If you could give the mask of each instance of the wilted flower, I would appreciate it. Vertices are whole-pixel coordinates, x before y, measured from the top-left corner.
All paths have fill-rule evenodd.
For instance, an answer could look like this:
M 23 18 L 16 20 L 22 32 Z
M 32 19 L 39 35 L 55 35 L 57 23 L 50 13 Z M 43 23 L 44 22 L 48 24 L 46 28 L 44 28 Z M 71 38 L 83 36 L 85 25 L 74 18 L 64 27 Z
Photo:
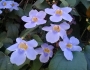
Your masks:
M 29 17 L 25 16 L 24 15 L 21 19 L 26 22 L 25 26 L 24 24 L 25 28 L 32 28 L 36 26 L 37 25 L 45 24 L 46 23 L 46 19 L 45 21 L 44 19 L 46 15 L 47 14 L 43 11 L 39 11 L 39 12 L 36 10 L 31 10 L 29 13 Z
M 11 2 L 9 1 L 3 0 L 1 1 L 0 2 L 0 9 L 6 9 L 4 8 L 8 9 L 11 8 L 11 4 L 10 6 Z
M 46 8 L 45 11 L 46 13 L 52 15 L 51 17 L 50 15 L 50 20 L 53 22 L 58 22 L 62 20 L 62 19 L 66 20 L 70 22 L 72 21 L 72 17 L 68 14 L 72 9 L 69 7 L 59 8 L 61 7 L 56 6 L 56 4 L 53 4 L 52 8 L 54 9 Z
M 82 51 L 82 49 L 79 45 L 78 47 L 79 42 L 80 41 L 76 38 L 72 36 L 70 39 L 70 41 L 67 37 L 62 40 L 64 41 L 60 41 L 59 44 L 59 45 L 61 49 L 64 53 L 65 58 L 68 60 L 72 60 L 73 59 L 73 55 L 71 51 Z
M 52 24 L 50 24 L 52 25 L 48 27 L 48 26 L 42 28 L 42 30 L 47 31 L 49 32 L 46 34 L 46 40 L 51 43 L 54 43 L 58 41 L 60 37 L 63 39 L 63 36 L 66 35 L 66 31 L 64 31 L 70 28 L 70 25 L 65 22 L 61 23 L 60 25 Z
M 10 6 L 11 4 L 11 8 L 8 10 L 12 11 L 13 9 L 18 10 L 19 10 L 18 6 L 20 5 L 16 2 L 12 1 L 9 2 L 11 2 Z
M 20 65 L 24 63 L 26 59 L 26 55 L 27 57 L 27 58 L 31 60 L 35 60 L 36 58 L 37 53 L 34 49 L 34 46 L 35 48 L 38 44 L 34 39 L 29 41 L 22 40 L 21 38 L 17 38 L 16 40 L 17 44 L 16 42 L 13 46 L 12 44 L 9 48 L 6 48 L 11 51 L 14 51 L 11 55 L 10 59 L 11 63 L 18 65 Z
M 41 48 L 36 49 L 36 50 L 38 54 L 41 54 L 39 59 L 40 59 L 41 62 L 44 63 L 48 62 L 50 56 L 51 58 L 53 54 L 53 51 L 52 51 L 54 47 L 51 45 L 49 45 L 45 43 L 41 45 Z

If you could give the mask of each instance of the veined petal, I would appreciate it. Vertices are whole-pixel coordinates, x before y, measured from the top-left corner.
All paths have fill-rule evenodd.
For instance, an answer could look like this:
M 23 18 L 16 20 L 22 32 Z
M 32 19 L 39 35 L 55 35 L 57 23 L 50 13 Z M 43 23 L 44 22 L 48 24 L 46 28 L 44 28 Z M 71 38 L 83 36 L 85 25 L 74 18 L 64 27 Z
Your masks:
M 46 26 L 42 28 L 42 30 L 47 31 L 52 31 L 52 27 L 50 26 Z
M 55 4 L 53 4 L 52 7 L 54 10 L 59 9 L 61 9 Z
M 59 39 L 59 35 L 56 33 L 50 31 L 50 33 L 49 31 L 46 35 L 46 40 L 51 43 L 54 43 L 58 41 Z
M 44 19 L 46 15 L 47 14 L 43 11 L 41 11 L 37 13 L 37 17 L 41 19 Z
M 10 60 L 12 64 L 15 64 L 19 66 L 20 65 L 24 63 L 26 59 L 26 56 L 23 52 L 22 54 L 17 51 L 19 50 L 14 51 L 11 55 Z
M 79 40 L 73 36 L 70 38 L 70 43 L 72 43 L 74 45 L 78 45 L 79 44 Z
M 38 12 L 37 10 L 32 10 L 29 12 L 29 16 L 34 17 L 35 17 Z
M 82 51 L 82 48 L 79 46 L 73 46 L 71 50 L 72 51 Z
M 56 14 L 55 13 L 55 11 L 53 9 L 47 8 L 46 7 L 45 12 L 50 15 Z
M 37 21 L 37 25 L 45 24 L 46 22 L 46 20 L 40 19 Z
M 62 16 L 58 16 L 55 15 L 51 16 L 50 15 L 50 20 L 53 22 L 60 22 L 62 20 Z
M 50 57 L 54 56 L 53 55 L 53 51 L 50 51 L 49 56 Z
M 18 47 L 18 43 L 14 44 L 7 48 L 7 50 L 11 51 L 15 51 Z
M 61 42 L 60 40 L 59 45 L 62 51 L 66 50 L 66 47 L 67 43 L 62 41 Z
M 35 48 L 28 48 L 25 53 L 26 53 L 27 58 L 31 60 L 35 60 L 36 58 L 37 52 L 33 49 Z
M 33 39 L 34 40 L 31 40 L 26 42 L 29 47 L 37 47 L 38 45 L 37 41 Z
M 43 53 L 43 49 L 42 48 L 38 48 L 34 50 L 38 53 L 36 54 L 42 54 Z
M 44 63 L 48 62 L 49 58 L 49 56 L 46 56 L 45 58 L 44 54 L 41 54 L 40 59 L 39 57 L 40 61 L 40 62 Z
M 62 17 L 63 19 L 68 21 L 71 22 L 73 18 L 67 13 L 64 12 L 62 15 Z
M 64 36 L 66 36 L 66 31 L 65 30 L 61 28 L 60 33 L 59 31 L 59 35 L 63 40 Z
M 23 26 L 26 28 L 33 28 L 37 25 L 34 23 L 27 23 Z
M 72 62 L 73 56 L 72 52 L 66 49 L 65 51 L 64 49 L 64 55 L 67 60 L 71 60 Z
M 22 16 L 21 19 L 25 22 L 31 22 L 31 18 L 26 16 Z
M 68 23 L 64 22 L 60 24 L 60 28 L 61 27 L 65 30 L 69 29 L 70 27 L 70 25 Z
M 63 7 L 65 8 L 61 8 L 61 10 L 67 13 L 71 12 L 72 8 L 68 7 Z
M 22 39 L 20 38 L 16 38 L 16 42 L 18 43 L 22 42 Z

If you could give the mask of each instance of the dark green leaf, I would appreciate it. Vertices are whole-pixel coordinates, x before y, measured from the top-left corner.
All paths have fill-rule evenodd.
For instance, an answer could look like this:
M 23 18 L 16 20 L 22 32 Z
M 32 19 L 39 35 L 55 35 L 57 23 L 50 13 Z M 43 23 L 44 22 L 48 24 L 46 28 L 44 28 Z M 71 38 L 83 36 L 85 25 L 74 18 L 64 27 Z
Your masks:
M 40 9 L 44 9 L 48 7 L 50 6 L 45 2 L 47 1 L 42 0 L 42 2 L 39 2 L 39 0 L 35 2 L 34 5 L 36 8 Z
M 14 66 L 10 63 L 9 58 L 8 56 L 4 55 L 4 53 L 0 52 L 0 70 L 14 70 L 13 67 Z M 15 68 L 15 70 L 16 70 L 16 69 Z
M 60 0 L 62 3 L 62 5 L 67 6 L 69 6 L 68 2 L 64 0 Z
M 87 69 L 90 70 L 90 45 L 88 45 L 85 47 L 85 51 L 84 52 L 86 57 L 87 63 Z
M 84 0 L 80 0 L 84 6 L 88 9 L 90 5 L 90 3 L 88 1 Z
M 73 60 L 71 61 L 66 60 L 66 59 L 63 54 L 63 53 L 59 51 L 60 52 L 57 52 L 53 59 L 51 61 L 49 66 L 49 70 L 87 70 L 87 64 L 84 54 L 81 52 L 74 52 L 73 55 Z M 67 54 L 68 54 L 68 53 L 67 52 Z
M 4 45 L 2 44 L 4 43 L 0 42 L 0 48 Z
M 31 69 L 34 70 L 39 70 L 42 65 L 42 63 L 38 60 L 40 59 L 37 59 L 33 61 L 33 64 Z
M 10 22 L 8 22 L 6 26 L 7 32 L 7 37 L 9 37 L 13 39 L 17 38 L 18 37 L 18 33 L 19 33 L 17 24 L 14 24 Z
M 29 13 L 32 8 L 32 5 L 31 4 L 27 4 L 26 8 L 24 10 L 25 15 L 28 16 L 29 16 Z
M 37 27 L 33 28 L 30 28 L 23 31 L 22 32 L 20 35 L 20 37 L 24 38 L 25 36 L 37 28 Z
M 24 10 L 23 9 L 19 7 L 19 10 L 15 10 L 15 14 L 21 17 L 24 16 Z
M 32 35 L 33 38 L 38 42 L 38 46 L 40 46 L 43 42 L 39 36 L 35 34 L 36 35 Z
M 76 3 L 76 0 L 66 0 L 71 7 L 74 7 Z

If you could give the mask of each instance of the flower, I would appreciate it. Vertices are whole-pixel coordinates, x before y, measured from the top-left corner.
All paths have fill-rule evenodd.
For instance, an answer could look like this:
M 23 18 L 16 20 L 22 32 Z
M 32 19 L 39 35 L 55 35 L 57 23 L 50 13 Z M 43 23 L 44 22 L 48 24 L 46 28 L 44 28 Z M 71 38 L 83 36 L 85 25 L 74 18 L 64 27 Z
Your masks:
M 58 41 L 60 37 L 63 39 L 63 36 L 66 35 L 66 31 L 64 31 L 70 28 L 70 25 L 65 22 L 61 23 L 60 25 L 52 24 L 50 25 L 52 26 L 47 26 L 42 28 L 42 30 L 47 31 L 49 32 L 46 34 L 46 40 L 51 43 L 54 43 Z
M 16 42 L 13 46 L 12 44 L 8 49 L 7 47 L 7 50 L 14 51 L 11 55 L 10 59 L 11 63 L 18 65 L 18 66 L 24 63 L 26 59 L 26 57 L 31 60 L 35 60 L 36 58 L 37 53 L 34 49 L 34 46 L 35 48 L 38 44 L 34 39 L 29 41 L 22 40 L 21 38 L 17 38 L 16 40 L 17 44 Z
M 16 2 L 12 1 L 9 2 L 11 2 L 10 6 L 11 4 L 11 8 L 8 10 L 12 11 L 13 9 L 18 10 L 19 10 L 18 6 L 20 5 Z
M 68 60 L 72 60 L 73 59 L 73 55 L 71 51 L 82 51 L 82 49 L 79 45 L 78 47 L 79 41 L 79 40 L 73 36 L 69 39 L 66 37 L 62 40 L 64 41 L 60 41 L 59 44 L 59 45 L 61 49 L 64 53 L 65 58 Z
M 25 16 L 24 15 L 21 19 L 26 22 L 25 26 L 24 24 L 25 28 L 32 28 L 36 26 L 37 25 L 45 24 L 46 23 L 46 19 L 45 21 L 44 19 L 46 15 L 47 14 L 43 11 L 39 11 L 39 12 L 36 10 L 31 10 L 29 13 L 29 17 Z
M 8 9 L 11 8 L 10 2 L 11 3 L 10 1 L 3 0 L 1 1 L 0 2 L 0 9 L 6 9 L 4 8 Z
M 56 6 L 56 4 L 53 4 L 52 7 L 54 9 L 48 8 L 46 8 L 45 11 L 46 13 L 52 15 L 51 17 L 50 15 L 50 20 L 53 22 L 58 22 L 62 20 L 62 19 L 66 20 L 70 22 L 72 21 L 72 17 L 68 14 L 72 9 L 69 7 L 59 8 L 61 7 Z
M 2 10 L 0 10 L 0 14 L 2 14 Z
M 41 48 L 37 48 L 36 50 L 38 54 L 41 54 L 39 60 L 40 58 L 40 62 L 44 63 L 48 62 L 50 56 L 51 58 L 53 54 L 53 51 L 52 51 L 54 47 L 51 45 L 47 45 L 49 44 L 45 43 L 41 45 Z

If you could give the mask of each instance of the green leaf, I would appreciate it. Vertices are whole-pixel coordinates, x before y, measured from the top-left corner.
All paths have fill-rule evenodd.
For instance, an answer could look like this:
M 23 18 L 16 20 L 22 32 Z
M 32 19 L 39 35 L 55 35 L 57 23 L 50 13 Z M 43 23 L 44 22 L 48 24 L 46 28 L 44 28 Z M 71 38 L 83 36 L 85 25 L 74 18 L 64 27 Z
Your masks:
M 74 7 L 76 3 L 76 0 L 66 0 L 71 7 Z
M 0 48 L 4 45 L 2 44 L 4 43 L 0 42 Z
M 80 0 L 84 6 L 88 9 L 90 5 L 90 3 L 88 1 L 84 0 Z
M 1 43 L 3 39 L 4 40 L 7 36 L 6 37 L 6 32 L 2 32 L 1 34 L 0 32 L 0 41 Z
M 80 16 L 76 9 L 74 8 L 71 13 L 73 15 Z
M 40 2 L 38 1 L 40 0 L 38 0 L 34 3 L 33 7 L 34 6 L 39 9 L 43 9 L 43 10 L 48 7 L 50 6 L 45 2 L 47 1 L 43 0 Z
M 69 6 L 68 2 L 64 0 L 60 0 L 64 6 Z
M 40 59 L 37 59 L 33 61 L 33 64 L 31 69 L 34 70 L 40 70 L 40 69 L 42 65 L 42 63 L 38 60 Z
M 32 5 L 31 4 L 27 4 L 26 8 L 24 10 L 24 14 L 27 16 L 29 16 L 29 13 L 32 8 Z
M 63 54 L 63 53 L 59 51 L 60 52 L 57 52 L 53 59 L 51 61 L 49 65 L 49 70 L 87 70 L 87 64 L 84 54 L 81 52 L 74 52 L 73 55 L 73 60 L 72 61 L 66 60 L 66 59 Z M 67 54 L 68 54 L 68 53 L 67 52 Z
M 85 51 L 84 51 L 87 62 L 87 69 L 90 70 L 90 45 L 88 45 L 85 47 Z
M 39 36 L 35 34 L 31 36 L 38 42 L 38 46 L 40 46 L 43 42 Z
M 14 70 L 13 67 L 14 66 L 10 63 L 9 58 L 8 56 L 4 55 L 4 53 L 0 52 L 0 70 Z M 16 69 L 15 68 L 15 70 L 16 70 Z
M 30 33 L 38 27 L 39 26 L 36 27 L 27 29 L 21 32 L 20 37 L 23 38 L 28 34 Z
M 12 22 L 8 22 L 6 25 L 7 33 L 7 37 L 9 37 L 13 39 L 17 38 L 18 37 L 18 33 L 19 33 L 17 24 L 13 24 Z
M 19 7 L 19 10 L 15 10 L 15 14 L 21 17 L 24 16 L 24 10 L 23 9 Z

